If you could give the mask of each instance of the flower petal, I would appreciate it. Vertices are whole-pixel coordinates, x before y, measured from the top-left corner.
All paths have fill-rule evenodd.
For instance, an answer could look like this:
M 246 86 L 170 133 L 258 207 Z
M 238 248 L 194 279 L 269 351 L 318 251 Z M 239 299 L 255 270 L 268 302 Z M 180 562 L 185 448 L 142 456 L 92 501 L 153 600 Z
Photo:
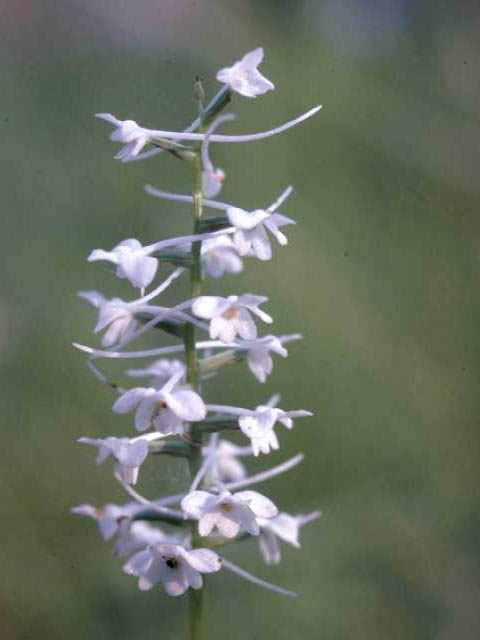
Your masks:
M 247 490 L 235 494 L 235 497 L 239 498 L 248 504 L 251 510 L 258 516 L 265 518 L 270 518 L 274 517 L 278 514 L 278 510 L 273 502 L 261 494 L 255 491 Z
M 150 256 L 147 256 L 130 252 L 123 252 L 120 256 L 119 261 L 119 265 L 128 279 L 134 287 L 145 288 L 152 282 L 158 268 L 158 259 Z
M 226 210 L 227 217 L 232 225 L 239 229 L 246 230 L 251 230 L 255 228 L 271 215 L 270 214 L 260 209 L 249 212 L 237 207 L 231 207 Z
M 95 290 L 87 290 L 83 291 L 78 291 L 77 296 L 87 301 L 95 307 L 97 308 L 105 302 L 105 298 L 102 294 Z
M 90 254 L 87 259 L 88 262 L 98 261 L 99 260 L 104 260 L 112 262 L 115 264 L 118 264 L 118 255 L 113 252 L 109 252 L 101 249 L 94 249 Z
M 208 511 L 215 508 L 217 498 L 206 491 L 198 490 L 199 491 L 194 491 L 186 495 L 181 502 L 181 507 L 188 517 L 199 518 Z
M 142 387 L 137 387 L 127 391 L 117 399 L 112 408 L 114 412 L 121 414 L 126 413 L 136 408 L 145 397 L 149 395 L 149 391 L 155 392 L 155 390 Z
M 216 513 L 217 519 L 216 523 L 220 534 L 227 538 L 232 538 L 236 536 L 239 532 L 241 524 L 235 519 L 229 517 L 225 514 Z M 235 513 L 235 517 L 239 514 Z
M 219 316 L 212 319 L 210 323 L 210 329 L 209 334 L 212 340 L 219 338 L 222 342 L 228 343 L 233 342 L 236 336 L 236 332 L 234 324 L 231 320 L 228 320 L 221 316 Z
M 156 401 L 155 397 L 153 394 L 148 397 L 144 397 L 138 406 L 136 411 L 135 418 L 135 428 L 139 431 L 143 431 L 151 427 L 154 416 Z
M 212 512 L 206 513 L 200 517 L 198 527 L 199 535 L 203 537 L 210 535 L 216 524 L 218 526 L 221 516 L 217 511 Z
M 189 550 L 182 549 L 181 552 L 182 556 L 186 558 L 191 567 L 202 573 L 210 573 L 218 571 L 221 567 L 221 558 L 214 551 L 207 549 L 202 548 Z
M 178 416 L 184 420 L 196 422 L 204 419 L 206 415 L 206 407 L 200 395 L 193 391 L 189 390 L 181 390 L 170 394 L 165 394 L 165 401 L 169 408 Z
M 232 323 L 241 338 L 245 340 L 254 340 L 257 336 L 257 328 L 253 320 L 249 311 L 244 308 L 238 308 L 237 313 L 232 320 Z
M 192 304 L 192 311 L 196 317 L 206 319 L 211 319 L 220 315 L 226 311 L 232 304 L 228 299 L 216 296 L 201 296 L 196 298 Z

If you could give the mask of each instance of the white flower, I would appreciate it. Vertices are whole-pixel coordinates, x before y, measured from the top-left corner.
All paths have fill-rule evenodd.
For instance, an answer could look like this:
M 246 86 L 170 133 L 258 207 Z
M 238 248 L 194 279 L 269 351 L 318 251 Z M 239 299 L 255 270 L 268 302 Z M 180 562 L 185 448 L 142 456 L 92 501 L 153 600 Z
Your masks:
M 199 125 L 200 121 L 196 119 L 193 126 L 182 132 L 163 130 L 154 130 L 141 127 L 133 120 L 122 121 L 108 113 L 100 113 L 95 115 L 113 124 L 118 128 L 110 135 L 112 140 L 125 143 L 125 147 L 114 157 L 124 162 L 151 157 L 159 153 L 160 149 L 152 149 L 141 154 L 141 150 L 148 142 L 167 140 L 184 140 L 205 141 L 207 133 L 190 132 Z M 320 111 L 323 105 L 318 105 L 304 114 L 273 129 L 253 134 L 239 135 L 224 135 L 214 134 L 210 135 L 210 141 L 227 143 L 236 142 L 244 142 L 263 139 L 279 134 L 297 125 L 311 117 Z
M 241 447 L 226 440 L 220 440 L 217 445 L 215 442 L 202 448 L 202 453 L 205 458 L 211 458 L 212 461 L 209 467 L 208 477 L 211 484 L 218 484 L 233 481 L 243 480 L 247 475 L 247 471 L 244 465 L 238 459 L 239 456 L 251 455 L 252 452 L 250 447 Z
M 183 433 L 184 421 L 193 422 L 202 420 L 206 414 L 206 409 L 202 399 L 196 392 L 188 389 L 173 389 L 184 372 L 180 372 L 172 377 L 161 389 L 138 387 L 127 391 L 114 403 L 113 410 L 118 413 L 126 413 L 135 409 L 135 428 L 141 432 L 153 425 L 160 432 L 166 435 Z
M 141 438 L 134 439 L 124 438 L 109 437 L 105 439 L 91 439 L 86 437 L 78 438 L 78 442 L 88 444 L 99 448 L 96 464 L 102 464 L 111 454 L 115 460 L 115 469 L 126 483 L 131 484 L 136 484 L 140 467 L 145 460 L 148 454 L 148 442 Z
M 272 373 L 273 367 L 273 360 L 270 351 L 275 352 L 283 357 L 287 357 L 288 353 L 282 344 L 281 339 L 272 335 L 267 335 L 249 342 L 246 346 L 247 350 L 246 363 L 253 374 L 261 383 L 265 383 L 268 376 Z
M 295 221 L 278 213 L 272 213 L 267 210 L 259 209 L 249 212 L 236 207 L 229 207 L 226 212 L 230 222 L 236 229 L 233 239 L 236 248 L 240 256 L 253 255 L 263 261 L 267 261 L 271 259 L 272 255 L 272 250 L 267 230 L 273 235 L 282 246 L 286 245 L 289 241 L 286 237 L 279 229 L 279 227 L 291 224 L 295 224 Z
M 219 237 L 204 241 L 201 248 L 201 260 L 204 273 L 212 277 L 217 278 L 222 277 L 226 272 L 234 274 L 243 271 L 243 263 L 230 237 L 225 235 Z
M 228 84 L 232 90 L 246 97 L 255 97 L 275 88 L 273 83 L 262 75 L 257 68 L 262 61 L 264 53 L 262 48 L 258 48 L 248 53 L 231 67 L 221 69 L 216 76 L 217 80 L 225 84 Z
M 88 260 L 90 262 L 101 260 L 109 261 L 117 265 L 116 275 L 120 278 L 128 279 L 133 286 L 141 289 L 145 288 L 151 283 L 154 278 L 158 268 L 158 259 L 148 255 L 147 248 L 142 246 L 138 240 L 134 239 L 128 239 L 115 246 L 111 251 L 107 251 L 100 249 L 96 249 L 89 255 Z
M 202 573 L 211 573 L 220 570 L 222 564 L 221 559 L 216 553 L 208 549 L 197 549 L 187 550 L 183 546 L 174 544 L 160 544 L 149 546 L 146 550 L 138 552 L 129 559 L 123 568 L 127 574 L 139 577 L 138 587 L 142 590 L 150 590 L 157 582 L 162 582 L 167 593 L 172 596 L 182 595 L 190 588 L 199 589 L 203 586 Z
M 130 369 L 126 371 L 126 375 L 133 377 L 142 377 L 151 376 L 151 380 L 149 382 L 149 386 L 157 389 L 161 387 L 174 375 L 181 373 L 183 374 L 181 378 L 182 380 L 184 378 L 186 370 L 184 363 L 179 360 L 171 360 L 164 358 L 157 360 L 144 369 Z
M 277 450 L 279 447 L 278 439 L 274 431 L 274 427 L 277 420 L 290 429 L 294 426 L 292 418 L 299 417 L 305 417 L 313 415 L 312 413 L 304 410 L 287 411 L 267 405 L 260 405 L 253 411 L 249 411 L 248 414 L 240 416 L 239 421 L 240 430 L 250 439 L 254 455 L 258 456 L 260 452 L 267 454 L 272 450 Z
M 91 505 L 86 504 L 71 508 L 72 513 L 85 516 L 90 517 L 97 521 L 101 534 L 104 539 L 109 539 L 113 537 L 118 530 L 121 523 L 124 519 L 128 519 L 137 512 L 144 508 L 136 502 L 132 502 L 121 506 L 109 503 L 100 508 L 96 508 Z
M 300 527 L 315 520 L 321 516 L 321 512 L 316 511 L 306 514 L 290 515 L 286 513 L 279 513 L 276 517 L 269 519 L 257 518 L 261 529 L 259 539 L 259 544 L 262 556 L 266 564 L 278 564 L 281 559 L 281 552 L 278 538 L 291 545 L 297 548 L 300 548 L 299 537 L 299 533 Z
M 239 296 L 233 295 L 226 298 L 215 296 L 201 296 L 195 299 L 192 305 L 192 311 L 197 317 L 210 320 L 210 337 L 214 339 L 218 338 L 222 341 L 228 343 L 233 341 L 237 334 L 242 338 L 248 340 L 256 338 L 257 330 L 251 312 L 267 323 L 274 322 L 270 316 L 257 307 L 269 298 L 247 294 Z
M 97 324 L 94 329 L 95 334 L 105 330 L 101 343 L 105 347 L 110 347 L 123 340 L 128 340 L 135 332 L 138 326 L 138 322 L 135 319 L 131 304 L 127 303 L 119 298 L 105 299 L 99 292 L 92 290 L 78 292 L 78 296 L 88 301 L 99 311 Z
M 145 128 L 141 127 L 133 120 L 126 120 L 122 121 L 118 119 L 110 113 L 98 113 L 94 115 L 112 124 L 117 127 L 110 135 L 110 139 L 115 142 L 119 142 L 125 144 L 122 148 L 114 157 L 124 162 L 128 162 L 135 158 L 150 141 L 149 131 Z
M 187 517 L 191 517 L 199 520 L 199 535 L 208 536 L 216 526 L 223 537 L 232 538 L 237 535 L 241 527 L 254 536 L 259 534 L 259 527 L 256 517 L 271 518 L 278 514 L 277 508 L 269 499 L 254 491 L 243 491 L 233 494 L 224 489 L 218 496 L 204 491 L 193 491 L 183 498 L 181 506 Z

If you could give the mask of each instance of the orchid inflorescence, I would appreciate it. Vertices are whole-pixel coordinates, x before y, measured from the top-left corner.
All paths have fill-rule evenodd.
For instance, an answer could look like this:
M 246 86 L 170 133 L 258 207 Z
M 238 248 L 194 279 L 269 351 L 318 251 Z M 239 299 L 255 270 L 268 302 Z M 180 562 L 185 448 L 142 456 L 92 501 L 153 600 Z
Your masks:
M 244 361 L 252 374 L 263 384 L 273 370 L 273 353 L 287 357 L 286 345 L 301 335 L 259 335 L 260 326 L 274 322 L 263 308 L 268 299 L 257 294 L 201 295 L 202 280 L 241 272 L 245 258 L 272 259 L 272 238 L 284 247 L 288 239 L 280 229 L 295 222 L 278 211 L 293 191 L 289 186 L 269 207 L 248 211 L 236 205 L 210 200 L 221 191 L 226 173 L 213 165 L 208 146 L 215 142 L 247 142 L 274 135 L 300 123 L 320 110 L 320 106 L 276 129 L 258 134 L 236 136 L 215 134 L 217 128 L 234 117 L 220 114 L 235 92 L 253 98 L 275 88 L 258 70 L 264 52 L 260 47 L 216 75 L 223 86 L 207 107 L 203 105 L 203 91 L 196 91 L 200 114 L 184 132 L 145 129 L 132 120 L 121 120 L 104 112 L 96 115 L 116 127 L 109 138 L 124 145 L 115 157 L 125 163 L 150 158 L 162 152 L 171 153 L 193 167 L 192 196 L 165 192 L 147 184 L 146 191 L 155 197 L 193 206 L 194 222 L 193 234 L 143 245 L 136 239 L 126 239 L 108 251 L 96 248 L 87 260 L 105 261 L 114 265 L 118 277 L 126 280 L 140 292 L 132 301 L 106 297 L 95 290 L 78 293 L 99 312 L 95 333 L 102 333 L 102 350 L 75 343 L 77 348 L 89 354 L 89 368 L 101 382 L 110 386 L 118 396 L 112 407 L 117 414 L 133 413 L 136 437 L 79 438 L 80 442 L 98 449 L 97 465 L 113 457 L 115 476 L 131 500 L 122 506 L 108 504 L 98 509 L 88 504 L 73 508 L 73 512 L 96 519 L 103 539 L 116 538 L 115 553 L 125 559 L 124 572 L 137 577 L 140 590 L 146 590 L 161 582 L 172 597 L 203 586 L 202 574 L 227 569 L 254 583 L 286 595 L 296 594 L 251 575 L 217 552 L 229 542 L 250 537 L 258 538 L 261 555 L 267 564 L 277 564 L 281 557 L 279 540 L 299 548 L 299 528 L 320 516 L 319 512 L 292 515 L 281 512 L 271 500 L 248 487 L 284 473 L 303 460 L 302 454 L 260 473 L 249 476 L 243 460 L 278 449 L 277 422 L 291 430 L 294 419 L 313 415 L 309 411 L 280 409 L 278 395 L 253 408 L 207 403 L 204 382 L 228 365 Z M 181 494 L 150 500 L 135 490 L 142 464 L 150 454 L 178 455 L 189 463 L 190 486 Z M 143 385 L 124 388 L 108 380 L 95 364 L 102 358 L 126 359 L 159 357 L 145 367 L 126 370 L 127 377 L 148 380 Z M 156 328 L 183 339 L 180 344 L 136 351 L 124 350 L 127 345 Z M 190 276 L 190 299 L 170 308 L 157 303 L 160 295 L 182 276 Z M 173 270 L 162 282 L 148 290 L 160 271 L 172 264 Z M 238 432 L 244 443 L 236 444 L 223 437 L 229 430 Z M 220 211 L 215 216 L 203 217 L 203 207 Z M 197 330 L 208 334 L 202 342 L 195 339 Z

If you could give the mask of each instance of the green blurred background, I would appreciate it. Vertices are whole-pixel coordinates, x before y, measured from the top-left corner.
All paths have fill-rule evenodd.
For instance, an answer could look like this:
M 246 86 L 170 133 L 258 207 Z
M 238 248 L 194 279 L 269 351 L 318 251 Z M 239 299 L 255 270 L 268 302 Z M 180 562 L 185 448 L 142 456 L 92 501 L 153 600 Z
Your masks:
M 202 75 L 209 96 L 218 90 L 214 72 L 261 44 L 266 50 L 263 72 L 278 89 L 254 101 L 236 96 L 231 108 L 239 115 L 231 133 L 269 129 L 321 102 L 325 109 L 312 121 L 267 142 L 213 147 L 215 162 L 229 174 L 221 199 L 252 208 L 268 205 L 289 182 L 296 191 L 283 210 L 299 223 L 289 231 L 290 244 L 266 264 L 249 260 L 243 275 L 205 283 L 209 293 L 247 291 L 268 294 L 277 334 L 300 331 L 306 339 L 291 346 L 289 360 L 276 359 L 273 377 L 262 387 L 240 366 L 209 382 L 205 393 L 210 402 L 255 406 L 280 390 L 284 407 L 313 409 L 316 418 L 299 422 L 292 433 L 281 430 L 282 451 L 251 464 L 255 470 L 302 450 L 308 455 L 302 467 L 261 487 L 287 511 L 323 509 L 324 519 L 304 529 L 300 552 L 286 547 L 281 567 L 263 567 L 254 541 L 232 548 L 228 556 L 249 570 L 303 594 L 295 602 L 264 591 L 225 572 L 209 580 L 209 638 L 323 638 L 327 640 L 478 639 L 480 595 L 479 396 L 480 359 L 478 281 L 479 274 L 480 10 L 478 3 L 399 0 L 254 1 L 242 0 L 67 0 L 0 1 L 1 256 L 0 339 L 2 446 L 0 514 L 0 637 L 5 640 L 186 638 L 187 598 L 168 598 L 161 589 L 140 593 L 92 522 L 70 515 L 71 505 L 126 500 L 107 465 L 96 469 L 91 449 L 75 444 L 79 436 L 132 435 L 132 416 L 114 416 L 110 409 L 114 397 L 87 372 L 84 357 L 70 347 L 72 340 L 93 344 L 94 311 L 75 297 L 79 289 L 97 288 L 109 296 L 131 294 L 104 264 L 88 265 L 85 258 L 94 247 L 109 248 L 129 236 L 147 242 L 191 231 L 188 208 L 158 201 L 142 192 L 144 182 L 183 193 L 189 186 L 187 167 L 167 156 L 126 166 L 111 159 L 117 148 L 107 140 L 111 128 L 91 116 L 101 110 L 154 128 L 181 129 L 193 116 L 192 78 Z M 153 460 L 145 466 L 139 489 L 150 496 L 182 488 L 187 480 L 182 463 Z M 166 298 L 168 303 L 187 295 L 179 283 Z M 110 374 L 125 383 L 119 366 L 103 365 Z

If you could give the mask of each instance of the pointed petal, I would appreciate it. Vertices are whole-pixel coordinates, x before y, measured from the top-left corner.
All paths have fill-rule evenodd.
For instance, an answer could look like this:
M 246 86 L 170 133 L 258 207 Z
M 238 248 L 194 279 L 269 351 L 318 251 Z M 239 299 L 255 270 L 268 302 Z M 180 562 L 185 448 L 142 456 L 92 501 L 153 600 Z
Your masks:
M 102 119 L 114 125 L 115 126 L 121 126 L 122 122 L 110 113 L 105 113 L 101 112 L 103 113 L 97 113 L 96 112 L 95 117 Z
M 78 291 L 77 296 L 87 301 L 95 307 L 98 308 L 101 304 L 105 302 L 105 298 L 102 294 L 95 290 L 87 290 L 83 291 Z
M 262 62 L 264 55 L 264 51 L 262 47 L 259 47 L 247 53 L 241 60 L 242 66 L 251 67 L 257 67 Z
M 87 259 L 88 262 L 91 262 L 100 260 L 104 260 L 112 262 L 115 264 L 118 264 L 118 255 L 112 252 L 110 252 L 100 249 L 94 249 L 90 254 Z

